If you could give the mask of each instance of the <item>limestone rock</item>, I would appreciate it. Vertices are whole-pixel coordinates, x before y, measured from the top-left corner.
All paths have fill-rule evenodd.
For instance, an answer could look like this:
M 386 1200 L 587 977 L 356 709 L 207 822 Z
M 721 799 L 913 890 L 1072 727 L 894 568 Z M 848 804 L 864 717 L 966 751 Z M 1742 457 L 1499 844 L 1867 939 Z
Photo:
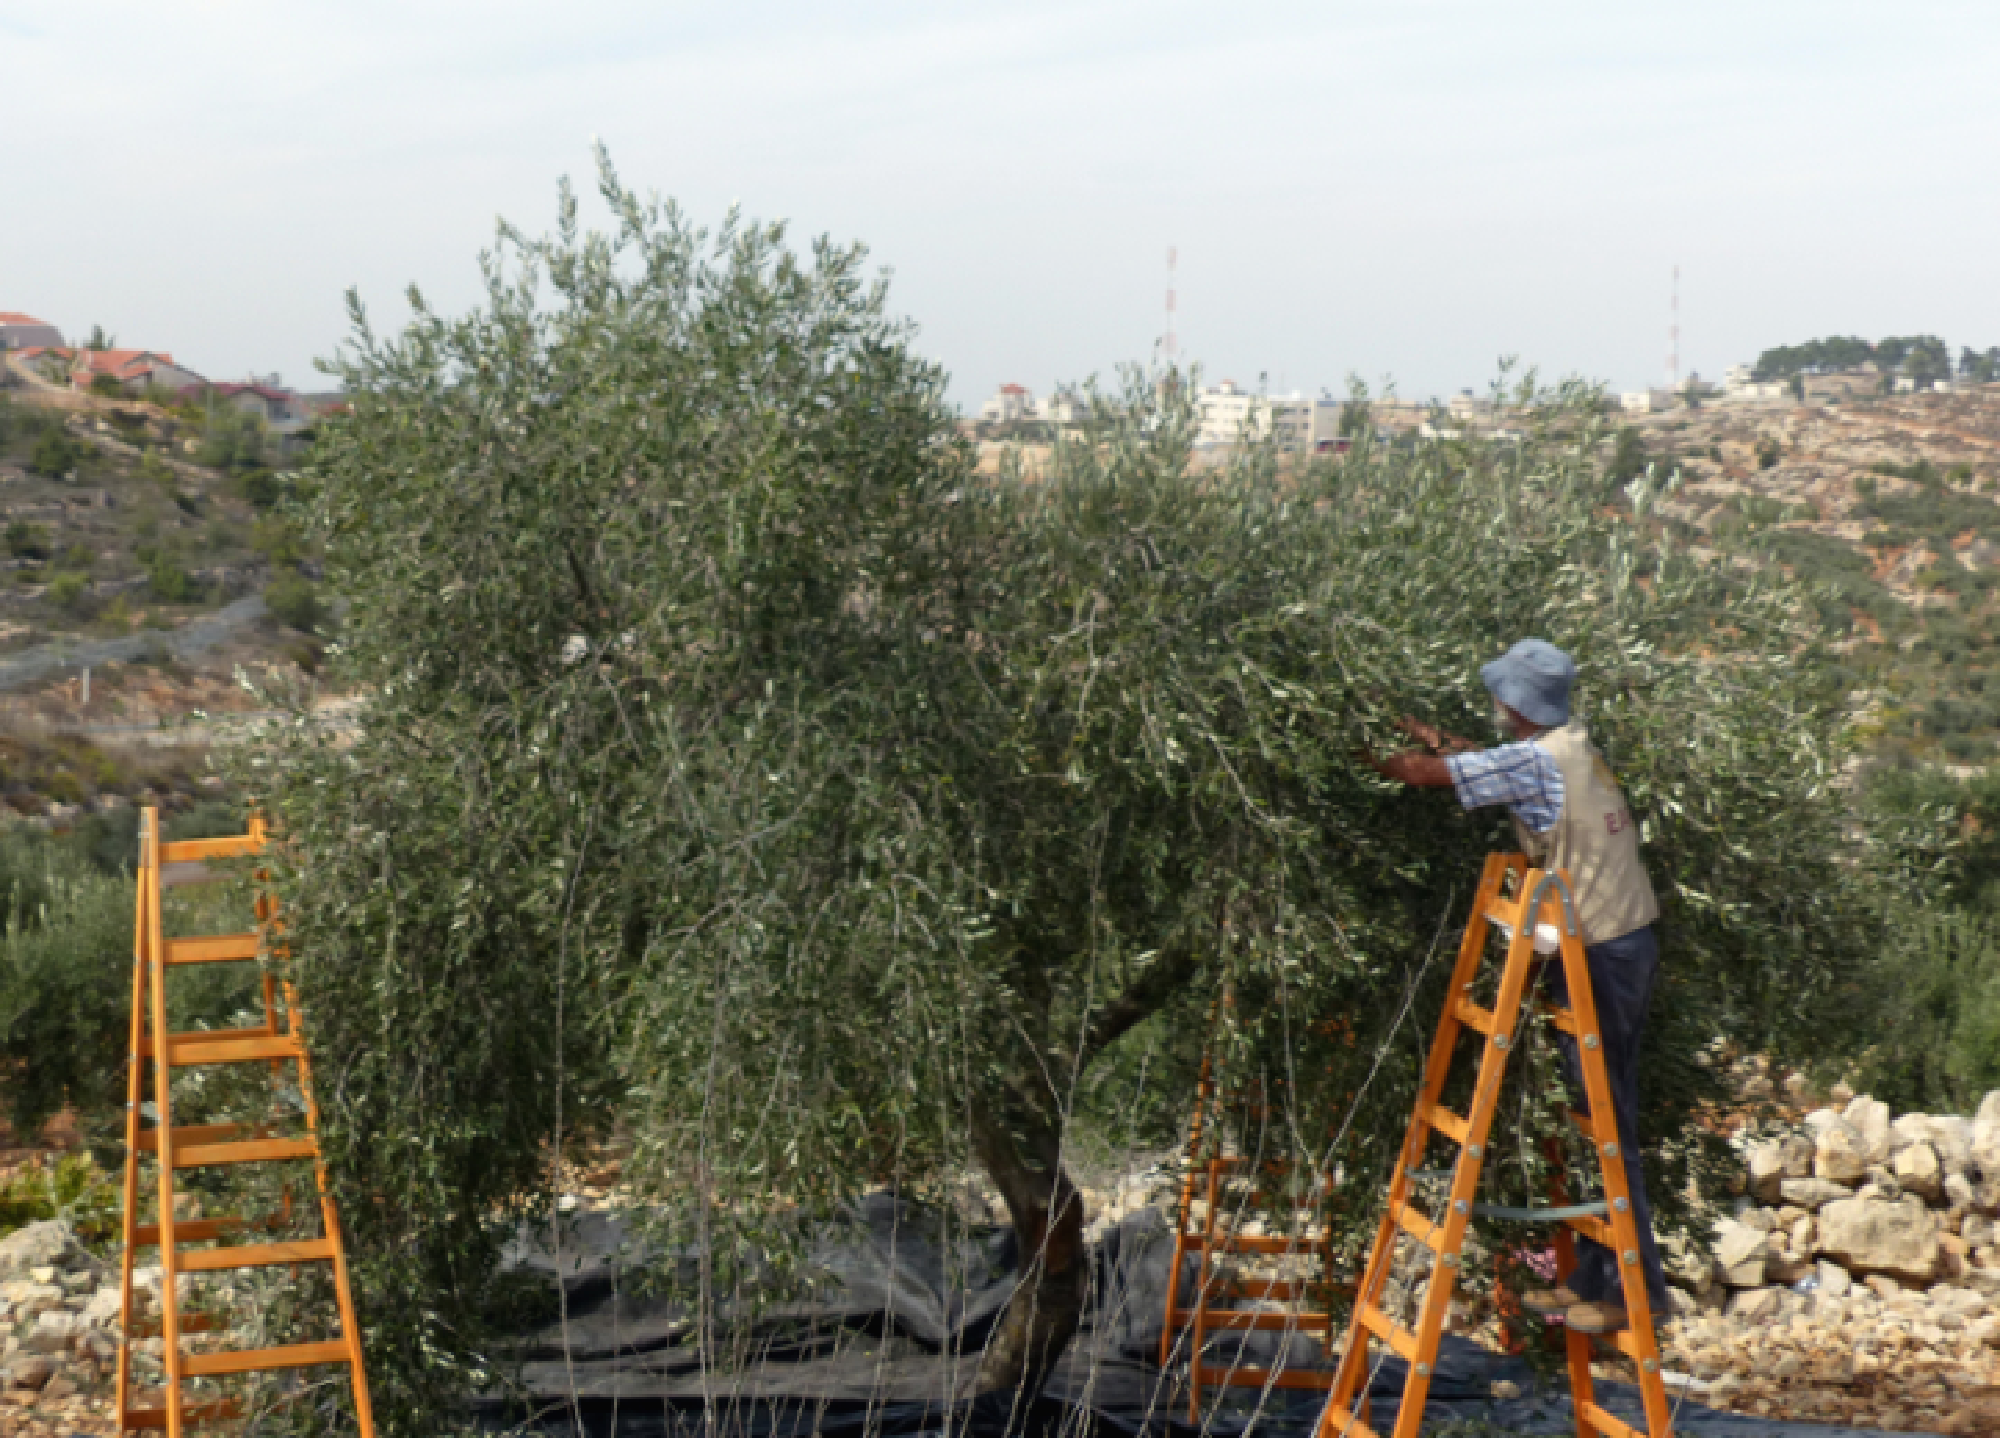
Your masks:
M 67 1266 L 75 1251 L 75 1244 L 67 1228 L 58 1221 L 48 1220 L 29 1224 L 0 1242 L 0 1279 L 25 1277 L 38 1268 L 60 1269 Z
M 1766 1264 L 1770 1256 L 1769 1241 L 1765 1233 L 1739 1222 L 1726 1221 L 1718 1225 L 1713 1251 L 1722 1282 L 1728 1287 L 1738 1289 L 1756 1289 L 1764 1286 Z
M 1863 1094 L 1852 1100 L 1843 1112 L 1843 1118 L 1861 1138 L 1867 1162 L 1871 1164 L 1887 1163 L 1891 1155 L 1892 1132 L 1888 1105 Z
M 1817 1265 L 1816 1275 L 1818 1279 L 1820 1296 L 1830 1299 L 1842 1299 L 1852 1290 L 1853 1280 L 1846 1270 L 1837 1264 L 1822 1259 Z
M 1780 1197 L 1780 1185 L 1784 1176 L 1782 1147 L 1778 1141 L 1763 1141 L 1751 1145 L 1745 1155 L 1749 1195 L 1762 1203 L 1776 1202 Z
M 1937 1273 L 1940 1249 L 1937 1223 L 1919 1198 L 1909 1196 L 1897 1201 L 1856 1197 L 1828 1202 L 1818 1213 L 1817 1251 L 1851 1270 L 1927 1280 Z
M 1867 1142 L 1858 1130 L 1843 1118 L 1837 1116 L 1820 1127 L 1817 1136 L 1814 1169 L 1815 1176 L 1828 1182 L 1846 1185 L 1858 1184 L 1865 1178 L 1870 1160 Z
M 1853 1197 L 1853 1190 L 1849 1187 L 1818 1178 L 1787 1179 L 1781 1184 L 1782 1196 L 1786 1202 L 1810 1211 L 1817 1211 L 1828 1203 Z
M 1927 1142 L 1912 1144 L 1896 1155 L 1896 1183 L 1907 1194 L 1914 1194 L 1927 1202 L 1935 1202 L 1944 1195 L 1944 1164 L 1938 1160 L 1938 1151 Z
M 1809 1134 L 1791 1133 L 1779 1140 L 1782 1176 L 1793 1180 L 1811 1177 L 1816 1147 L 1814 1140 Z
M 1957 1171 L 1947 1173 L 1943 1186 L 1944 1200 L 1953 1208 L 1968 1209 L 1973 1206 L 1976 1196 L 1974 1186 L 1965 1172 Z
M 1755 1323 L 1768 1321 L 1776 1316 L 1782 1307 L 1782 1296 L 1779 1290 L 1769 1287 L 1762 1287 L 1748 1290 L 1737 1294 L 1730 1302 L 1728 1309 L 1729 1316 L 1740 1322 Z
M 57 1366 L 52 1359 L 44 1356 L 15 1355 L 7 1364 L 3 1386 L 21 1389 L 40 1390 L 56 1375 Z

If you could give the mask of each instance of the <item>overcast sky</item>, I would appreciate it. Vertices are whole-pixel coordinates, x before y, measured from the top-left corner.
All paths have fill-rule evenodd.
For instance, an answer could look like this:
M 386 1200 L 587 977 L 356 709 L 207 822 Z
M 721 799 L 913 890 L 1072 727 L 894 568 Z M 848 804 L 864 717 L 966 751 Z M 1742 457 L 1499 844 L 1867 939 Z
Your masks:
M 1163 330 L 1166 248 L 1178 245 L 1181 349 L 1216 379 L 1338 391 L 1351 371 L 1423 396 L 1484 384 L 1501 354 L 1628 388 L 1663 380 L 1671 267 L 1681 265 L 1681 366 L 1711 375 L 1765 347 L 1828 333 L 1939 332 L 1956 344 L 2000 345 L 1993 252 L 2000 233 L 2000 6 L 1989 0 L 1475 3 L 1446 0 L 1200 5 L 1154 0 L 698 5 L 616 0 L 346 0 L 0 1 L 0 309 L 35 312 L 75 335 L 100 322 L 123 343 L 165 349 L 215 379 L 273 370 L 298 385 L 343 336 L 350 285 L 387 324 L 413 280 L 443 309 L 467 308 L 497 216 L 539 232 L 552 222 L 558 177 L 590 178 L 592 136 L 603 138 L 628 183 L 672 196 L 705 221 L 739 200 L 747 214 L 867 243 L 967 408 L 1007 379 L 1045 388 L 1151 356 Z

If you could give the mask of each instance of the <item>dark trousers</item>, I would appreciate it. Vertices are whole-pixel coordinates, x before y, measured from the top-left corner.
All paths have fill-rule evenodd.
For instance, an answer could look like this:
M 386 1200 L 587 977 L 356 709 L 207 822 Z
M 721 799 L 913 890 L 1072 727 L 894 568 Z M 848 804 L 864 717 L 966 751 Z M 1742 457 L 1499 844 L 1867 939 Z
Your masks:
M 1640 1043 L 1660 960 L 1656 931 L 1649 926 L 1585 949 L 1632 1211 L 1639 1237 L 1640 1260 L 1654 1317 L 1665 1318 L 1667 1298 L 1664 1274 L 1653 1230 L 1641 1160 L 1638 1127 L 1638 1072 Z M 1576 1244 L 1578 1263 L 1567 1284 L 1584 1301 L 1621 1301 L 1619 1256 L 1593 1241 L 1579 1238 Z M 1587 1111 L 1576 1041 L 1566 1034 L 1558 1034 L 1566 1075 L 1580 1110 Z M 1543 986 L 1554 1003 L 1568 1005 L 1567 979 L 1558 961 L 1544 967 Z

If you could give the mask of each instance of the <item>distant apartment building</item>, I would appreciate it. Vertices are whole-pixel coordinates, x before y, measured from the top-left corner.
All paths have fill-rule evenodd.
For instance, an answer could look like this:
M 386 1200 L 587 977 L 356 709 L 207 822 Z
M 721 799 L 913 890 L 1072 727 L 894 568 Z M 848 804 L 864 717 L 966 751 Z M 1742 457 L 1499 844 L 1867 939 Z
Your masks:
M 1624 412 L 1632 414 L 1648 414 L 1664 411 L 1671 408 L 1674 397 L 1671 391 L 1661 388 L 1651 388 L 1646 390 L 1625 392 L 1620 395 L 1620 406 Z
M 1049 424 L 1061 427 L 1081 424 L 1089 418 L 1091 410 L 1090 401 L 1069 389 L 1058 389 L 1034 409 L 1037 416 Z
M 1037 418 L 1034 398 L 1031 392 L 1020 384 L 1002 384 L 997 393 L 982 406 L 980 417 L 984 422 L 1004 424 Z
M 281 434 L 298 430 L 310 424 L 312 416 L 300 395 L 276 385 L 263 382 L 219 383 L 212 386 L 210 391 L 216 400 L 240 411 L 257 415 L 272 432 Z
M 1279 397 L 1249 394 L 1227 379 L 1220 385 L 1204 390 L 1197 398 L 1199 425 L 1196 444 L 1207 446 L 1260 442 L 1272 436 L 1280 450 L 1309 453 L 1332 449 L 1338 436 L 1341 403 L 1329 399 L 1308 397 L 1297 393 Z
M 35 348 L 60 348 L 64 343 L 62 335 L 56 327 L 40 319 L 18 312 L 0 312 L 0 351 L 5 351 Z
M 1495 411 L 1495 402 L 1490 398 L 1479 397 L 1470 389 L 1463 389 L 1451 398 L 1447 407 L 1450 418 L 1461 423 L 1474 420 L 1491 418 Z

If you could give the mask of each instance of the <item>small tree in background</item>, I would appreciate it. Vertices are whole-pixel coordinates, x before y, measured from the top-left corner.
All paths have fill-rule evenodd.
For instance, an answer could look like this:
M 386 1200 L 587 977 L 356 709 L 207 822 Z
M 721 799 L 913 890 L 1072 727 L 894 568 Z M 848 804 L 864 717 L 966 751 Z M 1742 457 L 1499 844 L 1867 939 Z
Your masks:
M 1439 1001 L 1430 954 L 1499 831 L 1439 796 L 1389 792 L 1358 757 L 1405 710 L 1476 726 L 1488 710 L 1476 666 L 1522 634 L 1545 634 L 1579 656 L 1586 712 L 1629 788 L 1674 925 L 1651 1071 L 1655 1133 L 1678 1134 L 1715 1085 L 1699 1057 L 1718 1035 L 1766 1047 L 1825 1030 L 1813 1003 L 1849 980 L 1863 932 L 1829 784 L 1841 760 L 1831 699 L 1810 682 L 1805 615 L 1787 591 L 1744 590 L 1656 545 L 1641 483 L 1623 515 L 1606 515 L 1594 394 L 1518 392 L 1532 435 L 1519 445 L 1381 445 L 1364 425 L 1341 464 L 1284 473 L 1265 449 L 1221 472 L 1191 473 L 1191 386 L 1129 383 L 1035 486 L 975 475 L 932 366 L 915 357 L 857 249 L 787 250 L 780 229 L 731 222 L 710 238 L 606 173 L 614 236 L 584 235 L 566 193 L 560 233 L 540 242 L 507 233 L 479 312 L 453 321 L 424 307 L 401 337 L 375 337 L 357 307 L 346 416 L 328 424 L 305 479 L 310 527 L 350 608 L 341 665 L 374 694 L 360 739 L 339 750 L 301 730 L 254 760 L 293 841 L 282 883 L 327 1096 L 330 1142 L 370 1304 L 386 1409 L 404 1432 L 461 1376 L 448 1365 L 511 1217 L 547 1201 L 550 1146 L 616 1130 L 635 1146 L 627 1174 L 719 1268 L 889 1176 L 910 1193 L 974 1164 L 993 1181 L 1022 1240 L 1023 1280 L 980 1365 L 983 1386 L 1034 1391 L 1077 1327 L 1084 1296 L 1081 1208 L 1066 1158 L 1078 1092 L 1147 1020 L 1193 1026 L 1224 982 L 1238 993 L 1243 1050 L 1301 1057 L 1287 1103 L 1313 1135 L 1355 1110 L 1343 1164 L 1374 1176 L 1400 1141 L 1412 1074 L 1370 1082 L 1412 987 Z M 1337 1016 L 1352 1041 L 1314 1040 L 1311 1025 Z M 1376 1195 L 1360 1178 L 1348 1192 L 1365 1218 Z

